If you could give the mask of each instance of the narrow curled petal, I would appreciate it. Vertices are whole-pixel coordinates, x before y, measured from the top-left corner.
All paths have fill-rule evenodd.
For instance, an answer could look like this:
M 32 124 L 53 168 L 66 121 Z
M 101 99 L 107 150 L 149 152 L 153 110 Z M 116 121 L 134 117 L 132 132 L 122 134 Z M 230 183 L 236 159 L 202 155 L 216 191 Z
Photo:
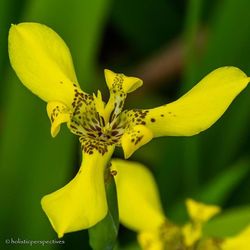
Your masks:
M 186 201 L 186 205 L 188 213 L 193 222 L 199 222 L 204 223 L 206 222 L 221 211 L 220 207 L 213 205 L 208 205 L 195 201 L 191 199 L 187 199 Z
M 9 33 L 9 55 L 11 64 L 16 73 L 24 85 L 35 94 L 45 101 L 59 101 L 63 102 L 67 105 L 70 106 L 74 96 L 74 91 L 73 84 L 78 85 L 69 49 L 60 36 L 47 26 L 37 23 L 19 23 L 21 24 L 11 26 Z
M 103 101 L 101 92 L 98 89 L 97 95 L 93 94 L 94 101 L 95 105 L 95 107 L 100 116 L 104 117 L 105 118 L 106 118 L 105 107 L 105 103 Z
M 140 125 L 136 125 L 133 129 L 126 131 L 123 135 L 121 139 L 121 144 L 124 152 L 124 156 L 126 159 L 128 158 L 139 148 L 150 141 L 153 137 L 151 130 L 149 130 L 146 126 Z
M 63 236 L 66 233 L 85 229 L 91 227 L 104 218 L 107 213 L 107 205 L 104 182 L 104 170 L 110 158 L 114 148 L 109 148 L 108 152 L 103 155 L 95 150 L 93 154 L 89 154 L 85 153 L 83 157 L 83 162 L 81 167 L 75 178 L 62 188 L 54 192 L 43 197 L 41 201 L 42 207 L 49 219 L 54 229 L 57 233 L 59 238 Z
M 142 86 L 143 83 L 141 79 L 134 77 L 129 77 L 122 74 L 112 72 L 111 70 L 105 69 L 104 71 L 106 82 L 108 86 L 109 89 L 115 89 L 116 86 L 121 88 L 125 93 L 129 93 L 134 91 L 141 86 Z
M 131 124 L 140 124 L 143 122 L 153 133 L 155 137 L 168 135 L 171 136 L 189 136 L 197 134 L 207 129 L 212 125 L 220 118 L 237 95 L 247 86 L 250 81 L 250 78 L 246 76 L 246 74 L 239 69 L 234 67 L 222 67 L 213 71 L 205 77 L 194 87 L 186 94 L 176 101 L 153 109 L 143 110 L 132 110 L 126 113 L 127 118 Z M 139 116 L 143 113 L 147 114 L 142 117 Z
M 232 237 L 227 238 L 222 244 L 221 247 L 222 250 L 246 250 L 250 249 L 250 226 L 248 226 L 241 232 L 237 235 Z
M 127 227 L 133 230 L 138 231 L 150 231 L 159 228 L 159 226 L 163 224 L 165 220 L 165 217 L 162 210 L 158 190 L 155 181 L 152 175 L 147 168 L 140 164 L 135 162 L 130 162 L 122 160 L 116 159 L 111 162 L 112 164 L 111 169 L 117 171 L 117 176 L 116 174 L 115 179 L 117 190 L 119 213 L 121 222 Z
M 135 90 L 142 85 L 142 81 L 138 78 L 125 76 L 124 74 L 119 74 L 115 73 L 110 70 L 105 69 L 104 73 L 105 75 L 106 82 L 108 86 L 110 93 L 109 101 L 105 107 L 106 114 L 107 114 L 106 118 L 106 122 L 111 121 L 116 119 L 122 111 L 127 94 Z
M 49 102 L 47 105 L 47 111 L 49 118 L 51 122 L 51 133 L 52 137 L 55 137 L 58 133 L 60 130 L 60 126 L 61 124 L 69 121 L 70 119 L 70 111 L 68 107 L 67 106 L 60 102 Z

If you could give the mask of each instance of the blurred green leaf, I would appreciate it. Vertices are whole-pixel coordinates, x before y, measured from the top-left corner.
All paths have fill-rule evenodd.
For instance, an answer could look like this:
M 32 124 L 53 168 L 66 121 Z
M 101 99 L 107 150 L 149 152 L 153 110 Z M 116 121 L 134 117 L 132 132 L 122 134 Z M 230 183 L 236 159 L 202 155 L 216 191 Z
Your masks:
M 199 55 L 197 47 L 197 38 L 199 35 L 204 4 L 204 1 L 200 0 L 189 0 L 187 7 L 185 24 L 184 35 L 184 65 L 182 81 L 183 82 L 180 88 L 180 93 L 184 94 L 192 88 L 198 81 L 197 77 L 198 65 L 198 61 Z M 184 138 L 180 145 L 182 153 L 183 165 L 183 184 L 185 188 L 186 195 L 195 191 L 199 185 L 200 166 L 202 165 L 200 154 L 200 137 L 198 134 L 197 136 L 186 138 Z
M 75 148 L 75 137 L 64 127 L 56 139 L 52 139 L 50 135 L 50 125 L 46 113 L 45 104 L 30 92 L 24 88 L 15 75 L 13 70 L 8 69 L 6 81 L 6 93 L 3 99 L 4 104 L 3 117 L 1 117 L 3 133 L 0 143 L 0 149 L 1 203 L 5 205 L 0 207 L 1 236 L 5 238 L 13 237 L 34 240 L 49 240 L 57 237 L 40 205 L 40 200 L 42 196 L 61 187 L 71 179 L 75 168 L 78 168 L 78 164 L 74 164 L 76 155 Z M 77 57 L 76 65 L 80 79 L 88 79 L 92 78 L 94 64 L 99 43 L 99 39 L 103 25 L 108 1 L 98 0 L 88 2 L 78 0 L 74 1 L 60 0 L 53 1 L 47 0 L 39 0 L 35 1 L 27 1 L 20 22 L 25 21 L 41 22 L 51 27 L 62 36 Z M 56 245 L 36 246 L 36 249 L 56 249 L 60 247 L 71 249 L 70 237 L 66 237 L 69 245 Z M 27 245 L 18 245 L 19 249 L 27 249 Z M 84 232 L 80 232 L 82 238 Z
M 173 35 L 177 33 L 181 23 L 179 21 L 182 17 L 181 12 L 174 3 L 170 1 L 158 0 L 157 2 L 153 0 L 136 0 L 138 1 L 129 0 L 125 1 L 121 0 L 115 0 L 114 3 L 114 10 L 112 13 L 113 25 L 117 28 L 117 32 L 119 32 L 119 35 L 125 38 L 132 47 L 136 49 L 143 54 L 150 52 L 166 44 L 169 38 L 173 38 Z M 125 13 L 129 13 L 129 16 L 125 14 Z
M 201 202 L 213 204 L 222 205 L 225 201 L 233 192 L 236 188 L 242 181 L 249 171 L 250 169 L 250 164 L 248 159 L 238 162 L 229 168 L 223 171 L 216 176 L 212 179 L 208 181 L 208 183 L 200 186 L 198 191 L 191 193 L 187 196 L 185 198 L 191 197 L 196 200 Z M 167 215 L 175 221 L 179 223 L 183 223 L 188 217 L 187 214 L 186 205 L 185 207 L 184 202 L 181 198 L 180 201 L 171 208 L 169 210 Z
M 196 83 L 197 79 L 198 56 L 197 45 L 197 39 L 198 33 L 200 29 L 202 12 L 203 8 L 204 1 L 200 0 L 189 0 L 188 2 L 184 33 L 184 51 L 185 49 L 184 60 L 185 64 L 183 76 L 183 83 L 181 86 L 181 93 L 183 94 L 187 91 L 191 89 Z
M 242 207 L 231 209 L 216 217 L 207 223 L 204 227 L 203 232 L 205 236 L 222 237 L 231 236 L 235 235 L 245 228 L 246 226 L 250 225 L 250 206 L 245 206 L 247 207 Z
M 5 75 L 7 68 L 8 56 L 7 43 L 7 39 L 6 39 L 8 32 L 9 27 L 11 22 L 13 22 L 19 18 L 22 9 L 23 9 L 24 5 L 24 1 L 8 0 L 10 1 L 3 0 L 1 1 L 0 2 L 0 29 L 1 33 L 0 38 L 1 38 L 0 47 L 0 73 L 1 79 L 4 83 L 5 79 Z M 7 87 L 5 84 L 0 84 L 0 112 L 3 108 L 4 104 L 4 99 L 5 91 Z
M 101 221 L 93 227 L 88 230 L 89 232 L 90 243 L 91 247 L 95 250 L 112 250 L 116 244 L 116 240 L 118 232 L 119 224 L 119 218 L 117 201 L 117 197 L 116 188 L 113 176 L 108 177 L 110 178 L 106 183 L 106 190 L 108 206 L 108 213 L 106 217 Z
M 194 198 L 201 201 L 206 203 L 223 204 L 225 201 L 235 189 L 242 181 L 250 169 L 250 162 L 247 160 L 242 160 L 231 167 L 227 169 L 226 169 L 221 173 L 216 176 L 216 177 L 209 181 L 209 183 L 204 186 L 200 188 L 200 190 L 198 194 L 194 196 Z
M 132 243 L 126 246 L 122 247 L 120 247 L 114 250 L 141 250 L 141 249 L 137 242 L 133 242 L 135 243 Z
M 40 0 L 34 1 L 30 0 L 27 11 L 34 13 L 29 16 L 29 21 L 34 21 L 43 23 L 56 30 L 56 31 L 65 41 L 69 47 L 72 55 L 78 79 L 82 88 L 87 91 L 96 91 L 96 86 L 92 83 L 95 78 L 97 57 L 101 43 L 102 33 L 105 26 L 109 11 L 111 0 L 98 0 L 86 1 L 76 0 L 72 1 L 62 0 L 56 0 L 52 1 L 48 0 Z
M 229 65 L 233 65 L 238 67 L 245 71 L 249 76 L 250 72 L 250 62 L 247 55 L 250 53 L 250 38 L 248 14 L 250 6 L 249 0 L 240 0 L 238 1 L 230 0 L 218 1 L 217 6 L 211 18 L 208 35 L 207 47 L 204 54 L 204 58 L 200 64 L 199 77 L 218 67 Z M 207 131 L 204 136 L 203 149 L 205 167 L 210 167 L 204 177 L 206 178 L 212 175 L 217 171 L 224 168 L 230 161 L 236 157 L 245 140 L 250 122 L 250 108 L 249 110 L 250 101 L 249 86 L 232 104 L 226 113 L 217 123 L 217 124 Z

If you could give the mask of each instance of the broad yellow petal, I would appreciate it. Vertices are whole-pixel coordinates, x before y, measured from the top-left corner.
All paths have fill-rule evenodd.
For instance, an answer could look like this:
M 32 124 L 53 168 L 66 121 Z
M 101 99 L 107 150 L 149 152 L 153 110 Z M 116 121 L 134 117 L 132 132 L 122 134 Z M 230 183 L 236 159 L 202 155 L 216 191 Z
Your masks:
M 238 235 L 227 238 L 222 244 L 221 247 L 222 250 L 249 250 L 250 248 L 250 226 L 248 226 L 241 232 Z
M 70 118 L 70 110 L 67 106 L 60 102 L 49 102 L 47 105 L 47 111 L 49 118 L 51 122 L 51 133 L 52 137 L 55 137 L 58 133 L 60 130 L 60 126 L 62 123 L 69 122 Z
M 187 199 L 186 201 L 186 205 L 188 213 L 193 222 L 197 222 L 204 223 L 211 219 L 213 217 L 221 211 L 221 208 L 217 206 L 213 205 L 209 205 L 198 202 L 191 199 Z
M 21 24 L 11 26 L 9 33 L 9 55 L 11 64 L 13 68 L 23 84 L 35 94 L 45 101 L 59 101 L 69 106 L 71 105 L 74 97 L 74 88 L 79 86 L 76 77 L 69 49 L 60 36 L 47 26 L 37 23 L 19 23 Z
M 112 164 L 111 169 L 117 172 L 115 179 L 117 189 L 118 203 L 119 212 L 120 220 L 125 226 L 135 231 L 142 231 L 153 230 L 157 229 L 164 223 L 166 219 L 163 213 L 161 206 L 158 190 L 154 179 L 152 175 L 148 169 L 141 164 L 135 162 L 131 162 L 117 159 L 111 161 Z
M 107 205 L 104 181 L 104 170 L 113 152 L 113 147 L 110 147 L 107 152 L 103 155 L 96 150 L 92 151 L 92 154 L 84 153 L 83 158 L 83 162 L 80 169 L 75 178 L 62 188 L 54 192 L 43 197 L 41 201 L 42 207 L 49 219 L 54 229 L 57 233 L 59 238 L 63 236 L 66 233 L 85 229 L 91 227 L 104 218 L 107 213 Z
M 125 115 L 130 124 L 139 125 L 146 125 L 151 130 L 155 137 L 162 136 L 189 136 L 197 134 L 204 130 L 208 129 L 212 125 L 220 118 L 237 95 L 247 86 L 250 81 L 250 78 L 246 76 L 246 74 L 239 69 L 234 67 L 222 67 L 213 71 L 205 77 L 194 87 L 186 94 L 176 101 L 153 109 L 143 110 L 132 110 L 126 113 Z

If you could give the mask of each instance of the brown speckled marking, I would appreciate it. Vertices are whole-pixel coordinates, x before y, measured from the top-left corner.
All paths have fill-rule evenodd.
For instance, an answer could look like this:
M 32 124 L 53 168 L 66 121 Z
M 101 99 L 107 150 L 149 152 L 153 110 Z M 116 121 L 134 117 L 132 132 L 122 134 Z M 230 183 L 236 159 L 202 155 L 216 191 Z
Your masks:
M 126 111 L 123 112 L 123 116 L 125 116 L 125 119 L 129 122 L 127 122 L 131 128 L 136 125 L 146 125 L 145 117 L 146 118 L 148 116 L 149 110 L 134 109 L 129 111 L 124 112 Z
M 54 109 L 52 111 L 50 115 L 50 119 L 52 123 L 53 123 L 58 116 L 60 114 L 66 112 L 70 112 L 66 109 L 68 108 L 63 107 L 59 107 L 57 104 Z
M 131 129 L 133 130 L 127 131 L 127 133 L 130 137 L 130 142 L 136 146 L 142 139 L 142 138 L 145 136 L 141 135 L 141 131 L 139 130 L 135 130 Z
M 80 137 L 79 139 L 81 143 L 83 151 L 91 155 L 96 151 L 103 155 L 108 151 L 108 146 L 113 145 L 120 145 L 120 139 L 124 132 L 124 129 L 126 122 L 118 116 L 116 114 L 106 125 L 104 119 L 98 112 L 93 96 L 82 93 L 79 89 L 75 88 L 75 95 L 72 104 L 73 110 L 70 121 L 68 125 L 71 131 L 72 132 Z
M 111 170 L 110 173 L 112 176 L 116 176 L 117 175 L 117 171 L 115 170 Z
M 110 88 L 110 93 L 109 106 L 111 110 L 109 117 L 103 117 L 98 111 L 96 105 L 96 98 L 81 91 L 75 84 L 74 87 L 74 98 L 72 102 L 72 109 L 70 122 L 68 122 L 68 126 L 73 133 L 79 136 L 83 151 L 91 155 L 96 151 L 103 155 L 108 151 L 108 147 L 112 145 L 121 146 L 121 138 L 124 132 L 130 133 L 132 144 L 137 145 L 142 140 L 143 136 L 139 130 L 133 130 L 134 125 L 146 125 L 146 117 L 148 116 L 149 110 L 144 110 L 136 109 L 129 111 L 126 110 L 122 112 L 123 107 L 127 96 L 123 88 L 124 78 L 124 74 L 116 74 Z M 56 110 L 52 118 L 53 119 L 56 114 Z M 151 120 L 155 118 L 151 118 Z

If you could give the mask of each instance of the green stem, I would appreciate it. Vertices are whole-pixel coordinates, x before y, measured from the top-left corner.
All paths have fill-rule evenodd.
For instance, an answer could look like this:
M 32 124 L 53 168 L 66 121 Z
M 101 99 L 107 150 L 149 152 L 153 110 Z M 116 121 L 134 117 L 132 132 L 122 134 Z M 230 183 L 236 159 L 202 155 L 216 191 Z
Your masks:
M 93 227 L 88 230 L 89 234 L 89 243 L 93 250 L 110 250 L 114 249 L 115 246 L 118 233 L 119 225 L 119 219 L 117 199 L 117 195 L 115 183 L 113 175 L 109 172 L 109 167 L 107 167 L 107 170 L 105 174 L 105 183 L 106 191 L 108 206 L 108 212 L 105 218 Z

